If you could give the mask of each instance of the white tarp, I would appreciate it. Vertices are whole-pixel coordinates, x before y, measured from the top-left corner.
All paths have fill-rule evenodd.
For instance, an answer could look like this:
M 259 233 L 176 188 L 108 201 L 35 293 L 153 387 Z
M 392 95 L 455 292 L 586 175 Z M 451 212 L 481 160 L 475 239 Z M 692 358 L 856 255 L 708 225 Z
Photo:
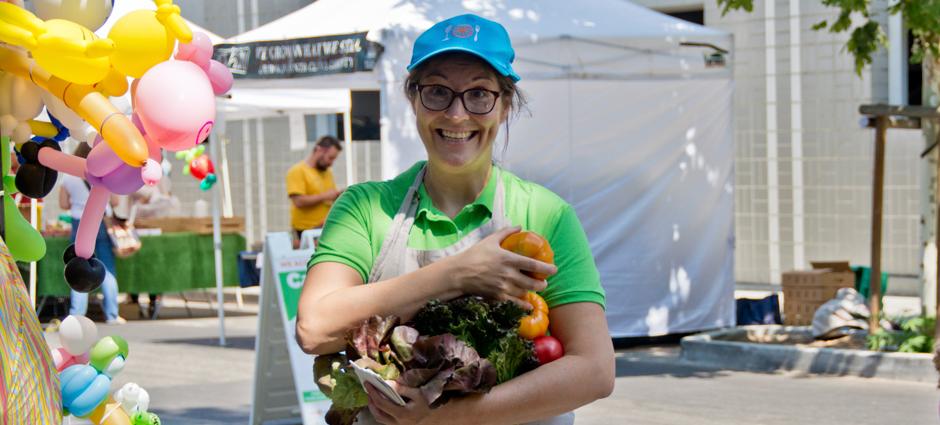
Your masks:
M 730 51 L 732 42 L 727 33 L 684 22 L 622 0 L 574 2 L 567 0 L 467 0 L 463 1 L 321 0 L 295 13 L 225 41 L 233 43 L 363 32 L 386 48 L 373 72 L 283 80 L 240 80 L 241 87 L 371 88 L 381 90 L 382 177 L 390 179 L 426 155 L 414 127 L 414 116 L 401 88 L 414 39 L 437 20 L 464 13 L 475 13 L 503 23 L 511 34 L 516 52 L 516 70 L 522 77 L 521 88 L 529 95 L 532 117 L 523 116 L 511 124 L 508 150 L 502 160 L 509 169 L 555 191 L 574 206 L 585 227 L 608 296 L 607 313 L 612 337 L 660 335 L 733 325 L 733 139 L 731 123 L 731 73 L 729 67 L 706 67 L 704 58 L 711 48 L 681 46 L 683 42 L 712 43 Z M 501 157 L 503 135 L 499 135 L 496 153 Z
M 231 89 L 225 98 L 219 99 L 218 106 L 227 120 L 234 120 L 293 114 L 317 114 L 340 113 L 348 112 L 351 107 L 350 92 L 346 89 L 305 89 L 301 88 L 285 89 L 236 88 Z

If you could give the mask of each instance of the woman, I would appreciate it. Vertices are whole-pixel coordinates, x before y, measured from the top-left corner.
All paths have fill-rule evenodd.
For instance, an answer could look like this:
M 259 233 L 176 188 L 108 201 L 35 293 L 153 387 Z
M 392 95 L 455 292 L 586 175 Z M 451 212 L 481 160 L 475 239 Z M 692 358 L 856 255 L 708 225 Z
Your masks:
M 344 332 L 369 316 L 394 314 L 407 320 L 430 299 L 450 299 L 469 294 L 514 301 L 529 308 L 523 298 L 528 290 L 540 291 L 550 307 L 550 332 L 564 344 L 564 357 L 498 386 L 486 394 L 465 397 L 431 410 L 417 389 L 396 386 L 399 393 L 411 401 L 400 408 L 369 387 L 369 410 L 377 422 L 388 424 L 528 423 L 573 423 L 573 409 L 610 394 L 614 379 L 613 351 L 604 314 L 604 295 L 585 235 L 572 207 L 548 190 L 493 165 L 493 145 L 499 127 L 522 104 L 511 65 L 514 55 L 506 30 L 500 24 L 472 15 L 461 15 L 436 24 L 416 40 L 405 89 L 416 116 L 417 129 L 429 157 L 391 181 L 353 185 L 334 204 L 308 272 L 298 310 L 297 339 L 306 352 L 319 354 L 342 351 Z M 522 227 L 545 236 L 554 248 L 557 267 L 512 253 L 499 247 L 502 240 Z M 547 282 L 528 278 L 522 270 L 552 275 Z
M 103 307 L 107 324 L 122 324 L 127 321 L 119 315 L 119 309 L 117 300 L 118 288 L 116 277 L 116 268 L 112 242 L 106 232 L 106 227 L 102 224 L 99 229 L 95 244 L 95 257 L 103 263 L 106 269 L 105 279 L 100 287 L 104 298 Z M 71 242 L 75 243 L 81 217 L 91 190 L 85 181 L 78 177 L 61 172 L 61 186 L 59 194 L 59 205 L 62 210 L 69 210 L 72 220 Z M 88 294 L 72 290 L 69 313 L 73 315 L 85 315 L 87 310 Z M 91 149 L 87 143 L 81 142 L 74 151 L 73 155 L 83 158 L 87 157 Z

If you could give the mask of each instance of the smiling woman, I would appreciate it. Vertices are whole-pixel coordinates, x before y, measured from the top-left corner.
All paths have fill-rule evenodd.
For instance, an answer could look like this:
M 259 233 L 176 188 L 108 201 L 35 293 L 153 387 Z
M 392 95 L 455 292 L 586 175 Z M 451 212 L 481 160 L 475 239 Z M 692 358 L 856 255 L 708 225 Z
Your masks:
M 395 315 L 406 321 L 432 299 L 451 300 L 464 295 L 476 295 L 499 300 L 508 300 L 530 309 L 528 291 L 537 291 L 546 301 L 551 334 L 565 347 L 562 357 L 496 387 L 486 394 L 465 396 L 432 410 L 420 391 L 397 383 L 398 392 L 409 401 L 401 407 L 378 392 L 369 394 L 369 417 L 360 418 L 364 423 L 403 424 L 432 423 L 506 423 L 573 424 L 573 409 L 610 394 L 614 378 L 613 350 L 604 313 L 605 297 L 584 231 L 572 207 L 548 189 L 522 179 L 493 164 L 493 144 L 499 129 L 525 103 L 515 83 L 521 78 L 511 69 L 514 56 L 508 33 L 500 24 L 472 15 L 459 15 L 434 25 L 416 40 L 404 89 L 415 115 L 416 128 L 429 157 L 390 181 L 354 184 L 336 201 L 325 224 L 316 254 L 312 257 L 298 309 L 297 340 L 307 352 L 319 354 L 343 350 L 345 331 L 373 316 Z M 500 242 L 522 229 L 544 236 L 555 252 L 554 265 L 501 248 Z

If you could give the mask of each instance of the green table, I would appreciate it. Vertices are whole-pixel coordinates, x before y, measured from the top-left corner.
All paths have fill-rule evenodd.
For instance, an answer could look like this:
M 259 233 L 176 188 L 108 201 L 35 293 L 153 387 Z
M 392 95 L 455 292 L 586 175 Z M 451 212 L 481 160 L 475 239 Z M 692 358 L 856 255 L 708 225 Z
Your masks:
M 214 253 L 212 235 L 199 235 L 192 233 L 168 233 L 156 236 L 141 236 L 142 249 L 128 258 L 118 258 L 116 262 L 119 293 L 154 293 L 177 292 L 194 289 L 215 287 Z M 47 254 L 37 264 L 37 295 L 68 296 L 69 289 L 64 279 L 63 253 L 70 243 L 69 239 L 64 237 L 46 238 Z M 245 238 L 239 234 L 222 234 L 223 281 L 225 286 L 238 286 L 237 254 L 245 249 Z

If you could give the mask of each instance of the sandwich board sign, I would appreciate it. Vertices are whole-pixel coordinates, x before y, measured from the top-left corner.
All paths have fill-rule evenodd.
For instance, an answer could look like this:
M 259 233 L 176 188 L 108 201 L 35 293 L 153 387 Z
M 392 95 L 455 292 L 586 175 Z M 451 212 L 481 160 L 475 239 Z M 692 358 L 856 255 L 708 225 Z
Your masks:
M 264 244 L 259 318 L 255 344 L 256 357 L 250 425 L 272 425 L 301 424 L 306 425 L 325 424 L 325 415 L 332 403 L 318 388 L 313 377 L 313 356 L 303 352 L 295 339 L 295 330 L 297 306 L 307 269 L 307 263 L 314 251 L 311 242 L 308 247 L 293 251 L 290 235 L 285 232 L 267 234 Z M 308 232 L 303 235 L 312 239 L 313 235 Z

